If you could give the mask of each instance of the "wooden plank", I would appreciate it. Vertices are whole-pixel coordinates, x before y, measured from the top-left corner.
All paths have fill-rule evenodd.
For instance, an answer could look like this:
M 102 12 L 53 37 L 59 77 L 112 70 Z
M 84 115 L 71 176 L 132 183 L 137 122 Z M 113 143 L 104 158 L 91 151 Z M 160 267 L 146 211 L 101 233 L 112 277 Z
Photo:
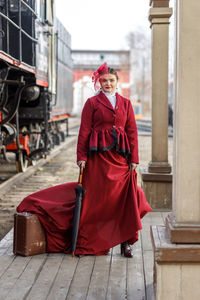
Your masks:
M 146 296 L 146 300 L 154 300 L 155 296 L 154 298 L 153 278 L 153 273 L 154 259 L 153 255 L 152 246 L 151 246 L 147 244 L 151 244 L 150 233 L 144 230 L 142 230 L 141 233 L 141 241 L 143 260 L 144 274 L 145 286 Z M 153 213 L 158 219 L 160 219 L 160 215 L 156 213 L 157 214 Z M 148 243 L 147 241 L 148 238 Z
M 157 228 L 158 233 L 160 241 L 160 247 L 164 248 L 170 248 L 172 250 L 176 250 L 176 248 L 181 250 L 187 249 L 185 250 L 189 251 L 193 250 L 196 251 L 196 256 L 199 251 L 200 247 L 200 245 L 198 244 L 187 244 L 189 243 L 183 244 L 179 244 L 171 243 L 170 238 L 168 234 L 167 228 L 164 226 L 156 226 Z
M 113 248 L 112 260 L 108 284 L 107 297 L 106 299 L 111 300 L 116 299 L 114 300 L 122 299 L 126 299 L 127 295 L 126 283 L 127 279 L 127 258 L 121 256 L 120 251 L 120 245 L 117 246 Z
M 12 263 L 15 258 L 14 254 L 13 256 L 9 256 L 7 255 L 5 256 L 1 256 L 0 259 L 0 279 L 1 277 Z
M 15 258 L 15 257 L 13 254 L 12 247 L 13 249 L 13 228 L 0 242 L 0 277 L 1 277 L 12 263 Z M 11 248 L 11 253 L 10 251 Z
M 5 254 L 10 246 L 13 244 L 13 228 L 0 242 L 0 256 Z
M 10 256 L 14 257 L 13 250 L 13 243 L 11 243 L 9 247 L 7 249 L 4 255 Z
M 54 281 L 55 277 L 62 262 L 64 255 L 64 254 L 57 253 L 53 253 L 48 255 L 47 259 L 36 280 L 26 299 L 29 300 L 36 300 L 40 299 L 41 300 L 46 299 L 47 296 Z
M 4 245 L 6 245 L 4 244 L 10 241 L 13 239 L 13 229 L 9 231 L 6 235 L 0 242 L 0 248 Z
M 141 232 L 142 245 L 143 251 L 152 251 L 152 245 L 150 233 L 150 227 L 147 228 L 149 229 L 143 229 Z
M 155 226 L 151 226 L 150 235 L 151 233 L 151 240 L 154 252 L 159 246 L 160 248 L 161 243 L 160 245 L 160 240 L 157 228 L 157 226 L 153 225 Z
M 127 260 L 127 298 L 129 299 L 140 300 L 144 300 L 145 298 L 145 285 L 144 280 L 143 263 L 142 252 L 141 243 L 141 239 L 139 239 L 139 241 L 134 244 L 133 247 L 133 258 Z
M 100 299 L 105 299 L 106 288 L 108 284 L 107 295 L 107 299 L 124 299 L 128 296 L 128 299 L 140 300 L 144 299 L 145 295 L 144 280 L 146 284 L 147 300 L 154 300 L 153 289 L 153 256 L 151 247 L 149 227 L 151 223 L 158 224 L 161 217 L 163 222 L 163 217 L 161 213 L 157 212 L 153 212 L 151 216 L 145 216 L 144 224 L 144 228 L 140 233 L 142 239 L 133 246 L 134 255 L 133 259 L 128 259 L 121 257 L 120 250 L 120 246 L 114 247 L 112 255 L 95 257 L 91 256 L 85 256 L 80 259 L 76 258 L 73 262 L 70 255 L 56 254 L 49 255 L 48 260 L 48 264 L 37 260 L 38 255 L 34 257 L 25 265 L 21 264 L 21 274 L 18 265 L 16 269 L 13 269 L 13 273 L 17 272 L 18 275 L 11 278 L 12 282 L 6 292 L 8 294 L 7 299 L 20 299 L 20 294 L 22 300 L 26 292 L 27 299 L 57 299 Z M 2 279 L 18 257 L 8 256 L 8 253 L 11 254 L 12 246 L 12 240 L 11 238 L 6 241 L 10 245 L 5 249 L 6 253 L 2 257 L 6 260 L 2 264 L 6 266 L 2 274 Z M 144 273 L 142 264 L 141 241 L 143 245 Z M 4 244 L 0 242 L 0 245 L 7 245 L 4 240 Z M 28 258 L 20 257 L 24 261 Z M 0 259 L 0 272 L 1 270 L 1 258 Z M 55 258 L 50 259 L 50 255 Z M 22 289 L 21 294 L 18 290 Z M 11 257 L 14 261 L 10 261 Z M 37 262 L 34 264 L 35 258 Z M 0 290 L 0 298 L 1 296 L 1 288 Z
M 17 256 L 13 261 L 8 267 L 3 274 L 0 279 L 0 299 L 5 299 L 5 298 L 10 290 L 12 289 L 16 282 L 23 272 L 27 265 L 31 259 L 31 257 L 23 257 Z
M 147 251 L 151 251 L 152 249 L 152 244 L 150 232 L 150 226 L 152 225 L 163 224 L 163 220 L 161 212 L 152 212 L 148 214 L 147 214 L 144 218 L 142 225 L 143 225 L 143 229 L 141 231 L 142 235 L 141 236 L 142 240 L 142 244 L 143 250 Z
M 21 275 L 17 280 L 13 286 L 9 291 L 5 300 L 19 300 L 24 299 L 27 294 L 28 294 L 38 275 L 47 257 L 47 254 L 42 254 L 40 255 L 36 255 L 32 257 Z
M 102 256 L 97 256 L 95 260 L 94 270 L 93 271 L 89 288 L 87 298 L 87 300 L 91 300 L 95 299 L 96 300 L 100 300 L 105 299 L 107 290 L 108 281 L 112 256 L 112 250 L 108 255 Z
M 153 259 L 153 255 L 152 251 L 144 251 L 143 254 L 143 260 L 145 276 L 146 294 L 146 300 L 153 300 L 155 299 L 153 283 L 153 267 L 154 263 Z
M 158 235 L 158 237 L 160 241 L 160 247 L 165 247 L 167 248 L 172 246 L 173 247 L 168 234 L 167 229 L 165 226 L 154 226 L 154 228 L 156 228 Z M 175 245 L 176 247 L 176 244 Z
M 47 298 L 48 300 L 52 300 L 54 299 L 59 300 L 66 299 L 66 296 L 67 294 L 77 266 L 79 259 L 80 258 L 75 257 L 72 261 L 72 259 L 71 255 L 65 255 L 61 265 L 59 269 L 50 291 Z
M 172 214 L 170 214 L 166 219 L 166 226 L 172 243 L 184 243 L 199 244 L 200 242 L 200 229 L 198 225 L 198 223 L 196 227 L 195 225 L 190 226 L 184 225 L 176 227 L 175 225 L 176 223 L 175 216 Z
M 163 220 L 163 225 L 167 224 L 166 223 L 166 217 L 172 212 L 170 211 L 166 212 L 161 212 Z
M 152 240 L 154 241 L 155 245 L 155 259 L 157 263 L 167 262 L 171 262 L 178 263 L 176 262 L 185 263 L 199 263 L 200 261 L 200 245 L 198 244 L 175 244 L 171 243 L 168 235 L 166 227 L 162 226 L 153 226 L 152 229 Z M 157 242 L 158 238 L 160 242 Z
M 151 212 L 144 216 L 143 220 L 142 218 L 142 223 L 144 230 L 147 226 L 148 227 L 151 225 L 162 225 L 164 224 L 163 221 L 162 213 L 159 211 L 160 212 L 155 211 L 157 212 L 153 211 L 155 212 Z
M 94 266 L 95 260 L 95 256 L 84 256 L 80 258 L 70 286 L 69 291 L 67 295 L 67 300 L 72 300 L 76 299 L 77 300 L 81 299 L 86 299 L 86 294 L 87 296 L 88 289 Z

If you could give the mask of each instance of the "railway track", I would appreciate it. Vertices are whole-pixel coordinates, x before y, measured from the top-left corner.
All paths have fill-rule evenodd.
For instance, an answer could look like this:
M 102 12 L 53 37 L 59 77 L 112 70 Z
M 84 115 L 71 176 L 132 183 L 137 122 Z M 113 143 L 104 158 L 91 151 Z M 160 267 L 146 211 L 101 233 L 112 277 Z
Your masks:
M 9 152 L 8 151 L 7 156 L 9 160 L 10 161 L 6 161 L 3 156 L 3 154 L 0 155 L 0 187 L 2 187 L 2 183 L 3 183 L 8 180 L 12 177 L 16 176 L 16 174 L 18 174 L 16 167 L 16 160 L 15 153 Z M 70 134 L 73 134 L 73 130 L 75 130 L 75 132 L 78 126 L 79 126 L 80 120 L 79 118 L 71 118 L 69 122 L 69 126 Z M 36 166 L 36 167 L 42 163 L 43 161 L 43 163 L 47 160 L 38 159 L 40 160 L 34 161 L 34 166 Z M 50 153 L 50 157 L 56 152 L 58 151 L 59 147 L 60 146 L 54 146 L 56 147 L 52 149 Z M 25 172 L 29 172 L 29 171 L 32 167 L 29 166 L 25 171 Z M 63 147 L 63 143 L 61 143 L 61 148 Z M 49 155 L 47 156 L 48 158 L 49 156 Z
M 38 190 L 66 182 L 77 181 L 78 171 L 78 167 L 76 167 L 76 155 L 75 151 L 76 147 L 77 135 L 74 135 L 67 137 L 66 141 L 61 144 L 60 146 L 53 150 L 46 160 L 42 159 L 34 166 L 28 168 L 26 172 L 17 174 L 11 177 L 6 181 L 0 184 L 0 241 L 6 233 L 13 227 L 13 215 L 16 210 L 16 208 L 23 198 L 30 194 L 35 192 Z M 77 133 L 78 131 L 78 125 L 71 128 L 70 132 Z
M 137 121 L 137 125 L 138 133 L 144 135 L 151 135 L 152 129 L 151 121 L 146 121 L 142 120 L 140 121 L 141 120 Z M 169 137 L 173 137 L 173 129 L 170 125 L 168 128 L 168 135 Z

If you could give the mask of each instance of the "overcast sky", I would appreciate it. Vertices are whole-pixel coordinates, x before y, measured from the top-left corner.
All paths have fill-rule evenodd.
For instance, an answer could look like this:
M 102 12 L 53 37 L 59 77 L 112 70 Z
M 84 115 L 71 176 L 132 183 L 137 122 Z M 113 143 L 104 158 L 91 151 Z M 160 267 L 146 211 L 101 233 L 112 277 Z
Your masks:
M 102 0 L 98 1 L 94 0 L 55 0 L 57 16 L 72 36 L 72 49 L 110 49 L 114 50 L 125 49 L 127 48 L 127 43 L 125 38 L 128 33 L 138 28 L 142 28 L 148 34 L 150 34 L 149 21 L 148 22 L 149 0 Z

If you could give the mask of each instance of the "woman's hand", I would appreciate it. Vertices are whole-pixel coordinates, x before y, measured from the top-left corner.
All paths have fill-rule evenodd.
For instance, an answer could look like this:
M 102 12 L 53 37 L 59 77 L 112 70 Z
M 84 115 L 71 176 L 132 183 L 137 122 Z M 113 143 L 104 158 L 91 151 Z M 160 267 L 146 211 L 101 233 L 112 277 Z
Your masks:
M 129 165 L 129 169 L 133 171 L 137 168 L 137 164 L 133 163 L 130 163 Z
M 82 160 L 81 160 L 77 162 L 77 164 L 79 168 L 83 168 L 84 170 L 86 162 Z

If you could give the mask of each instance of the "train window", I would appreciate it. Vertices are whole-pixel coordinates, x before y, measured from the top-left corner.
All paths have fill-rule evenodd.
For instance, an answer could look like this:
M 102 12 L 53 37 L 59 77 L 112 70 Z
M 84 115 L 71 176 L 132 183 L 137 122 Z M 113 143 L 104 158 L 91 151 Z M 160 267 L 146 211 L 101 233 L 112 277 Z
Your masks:
M 45 13 L 46 7 L 46 1 L 44 0 L 36 0 L 36 11 L 37 15 L 41 22 L 44 22 L 46 18 L 46 11 Z
M 8 37 L 9 41 L 9 54 L 13 57 L 17 59 L 20 59 L 19 46 L 19 30 L 14 26 L 12 25 L 14 24 L 9 23 L 9 33 Z
M 19 1 L 17 0 L 11 0 L 9 1 L 8 10 L 8 16 L 15 24 L 19 25 Z
M 3 34 L 3 38 L 0 42 L 0 49 L 11 55 L 14 58 L 20 61 L 22 61 L 30 65 L 34 65 L 34 57 L 33 53 L 35 48 L 35 45 L 32 39 L 35 37 L 34 27 L 35 17 L 34 11 L 35 5 L 35 0 L 8 0 L 6 1 L 0 0 L 0 6 L 1 12 L 8 18 L 2 18 L 0 21 L 0 28 Z
M 2 9 L 5 5 L 5 0 L 0 0 L 0 8 Z
M 34 23 L 35 25 L 35 17 L 33 12 L 32 11 L 32 6 L 35 6 L 34 2 L 36 1 L 32 0 L 24 0 L 22 1 L 21 2 L 21 25 L 23 32 L 22 30 L 21 37 L 21 46 L 22 50 L 21 57 L 22 61 L 30 65 L 34 65 L 34 55 L 31 55 L 31 53 L 34 53 L 35 46 L 33 42 L 30 37 L 35 37 L 35 29 Z
M 34 10 L 35 10 L 35 4 L 36 6 L 35 1 L 36 0 L 30 0 L 29 3 L 30 7 Z
M 31 9 L 34 5 L 33 0 L 24 0 L 22 1 L 21 2 L 21 11 L 26 12 L 29 10 L 29 6 Z
M 36 0 L 36 13 L 39 18 L 40 16 L 40 7 L 41 9 L 40 4 L 40 0 Z
M 41 18 L 42 22 L 44 22 L 46 18 L 46 10 L 45 7 L 46 9 L 46 4 L 45 0 L 41 0 Z
M 46 17 L 47 21 L 51 24 L 53 24 L 53 1 L 51 0 L 46 0 Z
M 17 0 L 10 0 L 9 3 L 9 11 L 12 12 L 16 12 L 14 13 L 18 12 L 19 6 L 19 1 Z
M 32 29 L 33 29 L 32 24 L 33 19 L 31 10 L 29 10 L 27 6 L 22 2 L 21 5 L 21 26 L 23 30 L 31 36 L 33 36 Z

